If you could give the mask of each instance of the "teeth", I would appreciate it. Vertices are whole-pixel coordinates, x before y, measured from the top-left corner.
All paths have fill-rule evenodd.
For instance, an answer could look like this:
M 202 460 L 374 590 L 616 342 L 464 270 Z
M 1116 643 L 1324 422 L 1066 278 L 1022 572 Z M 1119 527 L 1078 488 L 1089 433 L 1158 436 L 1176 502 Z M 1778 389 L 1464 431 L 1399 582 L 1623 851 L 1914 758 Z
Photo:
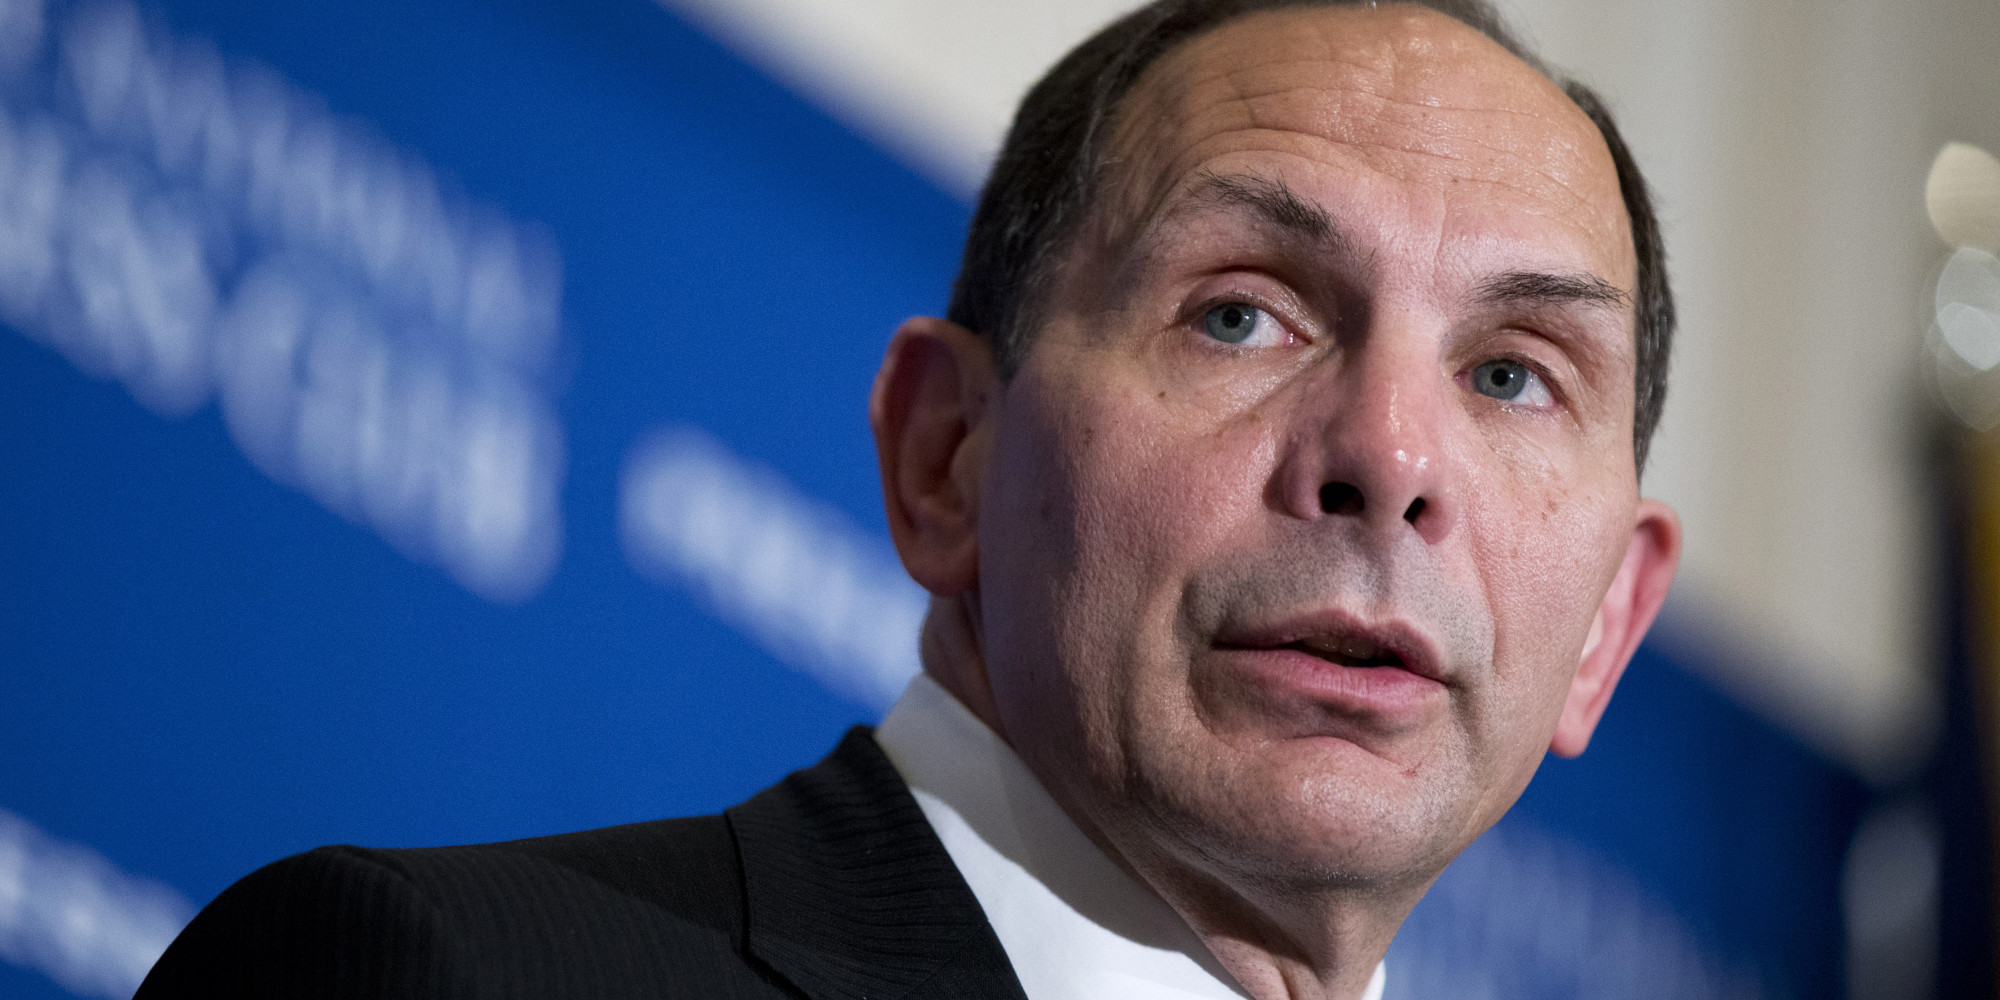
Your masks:
M 1355 637 L 1314 636 L 1303 640 L 1301 644 L 1312 650 L 1349 659 L 1368 661 L 1386 658 L 1387 651 L 1374 643 Z

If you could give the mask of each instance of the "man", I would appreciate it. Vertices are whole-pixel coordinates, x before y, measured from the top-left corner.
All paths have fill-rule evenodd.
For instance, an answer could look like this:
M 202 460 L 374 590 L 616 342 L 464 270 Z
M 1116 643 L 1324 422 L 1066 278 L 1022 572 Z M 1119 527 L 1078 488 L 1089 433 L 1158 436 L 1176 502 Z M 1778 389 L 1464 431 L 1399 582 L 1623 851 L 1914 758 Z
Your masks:
M 319 850 L 253 873 L 195 919 L 140 992 L 167 996 L 1374 997 L 1395 929 L 1447 863 L 1512 805 L 1546 752 L 1579 754 L 1666 592 L 1679 546 L 1674 515 L 1638 495 L 1638 472 L 1661 405 L 1671 306 L 1645 187 L 1595 98 L 1538 70 L 1477 0 L 1387 5 L 1168 1 L 1141 10 L 1085 42 L 1028 95 L 977 213 L 949 319 L 912 319 L 896 332 L 870 402 L 891 528 L 907 570 L 935 596 L 921 641 L 925 671 L 875 734 L 857 728 L 828 759 L 726 813 L 506 844 L 416 851 Z

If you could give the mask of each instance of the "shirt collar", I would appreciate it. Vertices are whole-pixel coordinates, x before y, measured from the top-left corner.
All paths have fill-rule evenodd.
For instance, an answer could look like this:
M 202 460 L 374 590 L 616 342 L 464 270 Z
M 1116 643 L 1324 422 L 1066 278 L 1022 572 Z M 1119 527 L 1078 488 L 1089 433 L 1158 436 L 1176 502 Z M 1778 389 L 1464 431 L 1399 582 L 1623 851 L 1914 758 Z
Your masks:
M 903 778 L 982 907 L 1030 1000 L 1233 1000 L 1246 996 L 1179 915 L 1149 888 L 1116 865 L 1075 825 L 1002 739 L 927 675 L 915 678 L 876 732 L 876 739 Z M 1362 1000 L 1381 1000 L 1385 972 L 1379 965 Z

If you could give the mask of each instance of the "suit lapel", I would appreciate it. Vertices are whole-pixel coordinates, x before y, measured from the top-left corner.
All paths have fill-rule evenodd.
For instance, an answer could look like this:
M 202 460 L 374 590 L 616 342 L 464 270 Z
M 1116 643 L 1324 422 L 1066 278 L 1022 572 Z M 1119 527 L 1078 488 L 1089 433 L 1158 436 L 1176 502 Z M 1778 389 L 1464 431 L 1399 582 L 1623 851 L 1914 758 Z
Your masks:
M 915 1000 L 953 998 L 1026 999 L 1012 968 L 978 903 L 902 781 L 865 726 L 853 728 L 825 760 L 786 779 L 726 813 L 738 842 L 744 874 L 748 950 L 815 1000 Z

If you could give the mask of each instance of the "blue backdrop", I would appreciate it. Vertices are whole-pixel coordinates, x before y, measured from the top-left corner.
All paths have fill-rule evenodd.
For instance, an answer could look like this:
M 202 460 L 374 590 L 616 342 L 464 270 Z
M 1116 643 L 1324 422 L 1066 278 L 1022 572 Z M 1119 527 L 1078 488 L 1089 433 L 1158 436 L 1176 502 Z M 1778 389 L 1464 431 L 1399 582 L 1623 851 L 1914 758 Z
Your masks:
M 391 846 L 493 840 L 717 809 L 821 755 L 848 724 L 877 717 L 896 658 L 827 649 L 824 631 L 911 596 L 869 574 L 886 544 L 863 401 L 884 343 L 903 316 L 942 309 L 970 209 L 647 0 L 434 0 L 308 4 L 149 0 L 141 7 L 0 0 L 0 262 L 0 725 L 0 809 L 17 817 L 0 843 L 0 996 L 116 995 L 76 968 L 107 948 L 46 926 L 63 863 L 96 873 L 97 897 L 174 914 L 267 860 L 332 841 Z M 1858 781 L 1721 697 L 1683 667 L 1726 650 L 1643 652 L 1585 759 L 1548 764 L 1517 812 L 1448 874 L 1391 954 L 1398 996 L 1833 996 L 1842 988 L 1837 870 L 1866 796 Z M 660 428 L 700 429 L 712 479 L 776 497 L 769 512 L 796 543 L 755 549 L 777 567 L 746 581 L 726 574 L 736 551 L 648 550 L 632 492 L 633 458 Z M 788 586 L 857 579 L 849 617 L 787 625 Z M 660 531 L 701 522 L 701 498 L 665 497 Z M 509 504 L 480 508 L 459 480 L 507 484 Z M 802 564 L 801 547 L 846 559 Z M 433 274 L 425 254 L 463 258 Z

